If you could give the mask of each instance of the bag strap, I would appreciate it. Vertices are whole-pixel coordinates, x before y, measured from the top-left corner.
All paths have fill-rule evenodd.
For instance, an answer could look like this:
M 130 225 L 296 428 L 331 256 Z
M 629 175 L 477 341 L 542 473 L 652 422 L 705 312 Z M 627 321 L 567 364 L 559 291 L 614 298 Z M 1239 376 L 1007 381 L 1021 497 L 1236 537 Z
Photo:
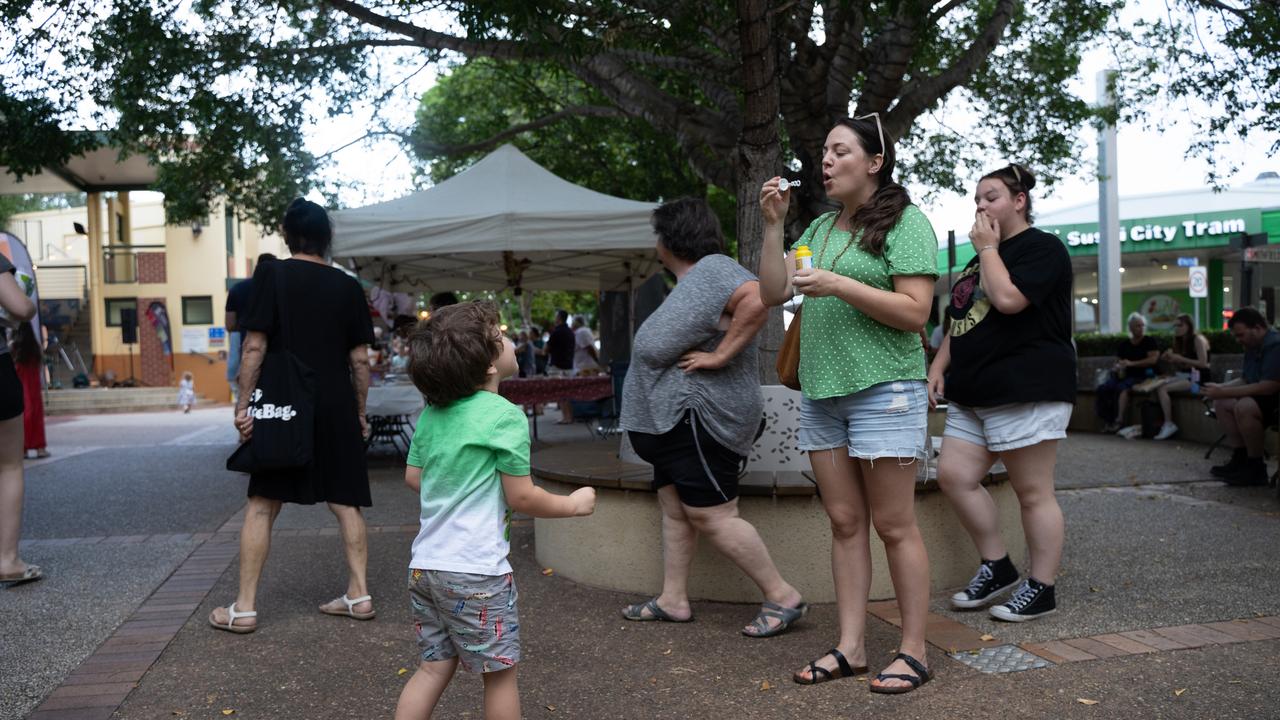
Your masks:
M 272 270 L 275 280 L 275 297 L 277 321 L 281 327 L 279 337 L 284 343 L 284 347 L 277 349 L 287 351 L 293 351 L 294 344 L 291 340 L 293 332 L 292 314 L 286 301 L 287 296 L 285 275 L 283 263 L 288 262 L 285 260 L 273 261 L 279 263 Z

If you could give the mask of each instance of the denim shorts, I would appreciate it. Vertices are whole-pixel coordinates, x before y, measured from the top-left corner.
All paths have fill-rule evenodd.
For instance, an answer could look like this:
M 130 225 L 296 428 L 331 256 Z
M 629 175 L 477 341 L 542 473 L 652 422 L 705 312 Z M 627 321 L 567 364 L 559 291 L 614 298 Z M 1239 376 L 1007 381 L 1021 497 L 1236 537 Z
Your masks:
M 506 670 L 520 661 L 519 623 L 516 603 L 518 595 L 512 575 L 491 576 L 410 568 L 408 581 L 419 660 L 433 662 L 457 657 L 466 672 L 481 673 Z
M 947 409 L 944 438 L 951 437 L 985 448 L 991 452 L 998 453 L 1032 446 L 1047 440 L 1064 439 L 1074 405 L 1066 402 L 1036 402 L 1014 403 L 988 407 L 970 407 L 950 402 Z
M 806 397 L 802 398 L 800 418 L 799 445 L 801 451 L 817 451 L 847 446 L 850 457 L 869 460 L 888 457 L 926 460 L 928 402 L 925 381 L 903 380 L 881 383 L 849 395 L 815 400 Z

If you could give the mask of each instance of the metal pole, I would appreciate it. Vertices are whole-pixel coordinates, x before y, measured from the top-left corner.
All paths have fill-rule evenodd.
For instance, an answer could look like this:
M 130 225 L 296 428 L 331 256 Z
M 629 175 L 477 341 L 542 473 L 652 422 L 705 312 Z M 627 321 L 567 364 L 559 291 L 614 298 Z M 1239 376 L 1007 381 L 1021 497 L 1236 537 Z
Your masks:
M 1101 330 L 1105 333 L 1118 333 L 1122 331 L 1121 243 L 1117 178 L 1117 135 L 1114 123 L 1109 118 L 1099 130 L 1098 146 L 1099 202 L 1099 234 L 1098 271 Z M 1099 107 L 1114 112 L 1117 103 L 1112 88 L 1117 71 L 1105 70 L 1097 74 Z
M 1199 297 L 1194 299 L 1195 326 L 1195 330 L 1198 331 L 1201 329 L 1200 318 L 1200 301 Z

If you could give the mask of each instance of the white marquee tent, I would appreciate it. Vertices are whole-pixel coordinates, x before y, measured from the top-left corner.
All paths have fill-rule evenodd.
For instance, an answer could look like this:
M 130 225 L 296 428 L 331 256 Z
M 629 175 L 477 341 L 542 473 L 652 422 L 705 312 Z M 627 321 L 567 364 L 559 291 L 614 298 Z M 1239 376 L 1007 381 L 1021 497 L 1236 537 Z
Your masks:
M 499 289 L 515 285 L 527 289 L 587 290 L 626 289 L 629 277 L 644 278 L 656 270 L 655 240 L 649 220 L 655 204 L 617 198 L 577 186 L 553 175 L 508 143 L 463 172 L 431 188 L 392 201 L 333 213 L 335 231 L 332 257 L 355 269 L 359 275 L 389 290 L 433 291 Z

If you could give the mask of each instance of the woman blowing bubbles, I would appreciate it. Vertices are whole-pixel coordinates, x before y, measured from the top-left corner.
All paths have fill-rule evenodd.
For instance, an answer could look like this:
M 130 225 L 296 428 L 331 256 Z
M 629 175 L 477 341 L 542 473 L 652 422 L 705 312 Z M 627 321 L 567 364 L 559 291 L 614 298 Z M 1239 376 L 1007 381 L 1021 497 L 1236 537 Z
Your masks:
M 840 626 L 837 646 L 794 675 L 797 683 L 814 684 L 866 672 L 865 617 L 871 578 L 869 519 L 883 542 L 902 618 L 901 652 L 869 686 L 873 693 L 907 693 L 930 679 L 925 662 L 925 629 L 929 589 L 928 557 L 914 515 L 914 485 L 918 462 L 925 459 L 927 398 L 924 380 L 924 353 L 918 334 L 928 317 L 936 274 L 936 238 L 930 224 L 903 187 L 892 180 L 895 153 L 875 114 L 874 121 L 844 118 L 828 134 L 822 155 L 825 193 L 843 207 L 814 221 L 799 240 L 813 251 L 813 268 L 794 272 L 794 260 L 784 257 L 782 238 L 790 191 L 778 192 L 778 177 L 765 182 L 760 195 L 765 225 L 760 280 L 761 298 L 767 306 L 780 305 L 796 291 L 805 294 L 799 372 L 803 394 L 800 425 L 800 448 L 808 452 L 832 530 L 832 563 Z
M 950 599 L 955 608 L 981 608 L 1018 582 L 1019 576 L 1001 540 L 995 503 L 980 483 L 998 456 L 1004 463 L 1021 507 L 1022 522 L 1031 558 L 1030 574 L 1006 602 L 990 609 L 992 617 L 1020 623 L 1056 611 L 1054 584 L 1064 544 L 1064 521 L 1053 490 L 1057 439 L 1065 438 L 1076 390 L 1075 352 L 1071 343 L 1071 264 L 1066 248 L 1057 237 L 1032 227 L 1030 191 L 1036 179 L 1024 166 L 1011 165 L 982 177 L 976 193 L 977 214 L 970 236 L 977 253 L 954 285 L 947 313 L 952 323 L 928 375 L 932 402 L 945 394 L 949 401 L 943 444 L 938 464 L 938 481 L 976 545 L 982 561 L 969 586 Z

